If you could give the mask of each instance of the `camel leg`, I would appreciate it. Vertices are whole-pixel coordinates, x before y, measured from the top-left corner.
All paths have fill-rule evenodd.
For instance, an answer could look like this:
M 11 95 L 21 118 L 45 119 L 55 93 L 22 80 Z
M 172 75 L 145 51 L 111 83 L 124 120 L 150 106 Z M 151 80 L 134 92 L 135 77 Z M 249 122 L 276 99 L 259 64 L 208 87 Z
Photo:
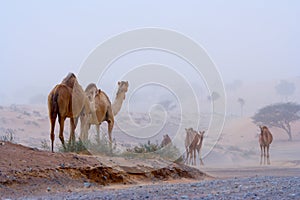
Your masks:
M 194 156 L 193 154 L 194 160 L 193 159 L 194 164 L 192 164 L 196 166 L 197 165 L 196 162 L 196 149 L 194 149 L 193 152 Z
M 74 149 L 75 141 L 75 130 L 76 126 L 75 124 L 75 120 L 74 118 L 70 118 L 70 133 L 69 144 L 72 150 Z
M 260 164 L 261 165 L 262 165 L 263 153 L 263 147 L 264 146 L 260 145 L 261 151 Z
M 96 125 L 96 134 L 97 132 L 96 139 L 97 142 L 99 145 L 101 140 L 100 135 L 100 124 L 96 124 L 95 127 Z
M 191 165 L 192 152 L 190 148 L 189 147 L 188 151 L 187 164 L 190 165 Z
M 57 115 L 56 115 L 52 117 L 51 118 L 51 122 L 50 120 L 51 126 L 51 130 L 50 134 L 51 142 L 51 146 L 52 152 L 54 152 L 54 148 L 53 150 L 55 136 L 54 132 L 55 128 L 55 123 Z
M 191 165 L 194 165 L 194 150 L 192 150 L 191 153 Z
M 108 123 L 108 129 L 109 143 L 110 150 L 112 153 L 112 130 L 114 125 L 114 121 L 113 120 L 109 120 Z
M 188 160 L 189 154 L 188 148 L 186 148 L 186 157 L 184 161 L 185 164 L 188 164 Z
M 191 165 L 195 165 L 194 159 L 195 161 L 194 157 L 195 155 L 195 151 L 193 148 L 191 151 Z
M 89 141 L 88 140 L 88 132 L 90 129 L 91 125 L 92 124 L 88 123 L 84 125 L 85 129 L 84 127 L 83 140 L 85 142 Z
M 270 160 L 269 149 L 269 145 L 267 145 L 267 164 L 270 165 Z
M 83 140 L 84 134 L 86 121 L 84 117 L 86 116 L 81 115 L 80 118 L 80 123 L 81 121 L 80 126 L 80 137 L 79 137 L 82 142 Z
M 201 148 L 198 152 L 199 159 L 200 165 L 204 165 L 201 155 Z
M 60 126 L 59 133 L 59 137 L 63 146 L 64 150 L 66 150 L 66 146 L 65 145 L 63 133 L 64 129 L 64 124 L 65 118 L 59 116 L 59 118 L 58 116 L 59 120 L 58 118 Z
M 264 153 L 264 165 L 266 165 L 266 146 L 263 147 Z

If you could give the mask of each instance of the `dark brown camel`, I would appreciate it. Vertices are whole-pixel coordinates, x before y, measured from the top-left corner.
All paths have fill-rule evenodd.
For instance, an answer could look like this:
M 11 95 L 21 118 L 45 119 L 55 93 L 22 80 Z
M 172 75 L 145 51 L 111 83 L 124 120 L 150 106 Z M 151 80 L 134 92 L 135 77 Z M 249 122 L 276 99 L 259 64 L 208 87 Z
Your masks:
M 63 80 L 60 84 L 56 85 L 51 91 L 48 96 L 48 108 L 51 127 L 50 135 L 51 141 L 51 149 L 53 153 L 54 140 L 55 136 L 54 132 L 56 119 L 58 115 L 58 121 L 60 125 L 59 134 L 60 139 L 64 149 L 66 149 L 63 133 L 64 129 L 64 123 L 66 118 L 70 118 L 70 134 L 69 145 L 73 146 L 75 142 L 75 129 L 78 121 L 78 117 L 85 108 L 85 112 L 89 112 L 89 103 L 87 98 L 82 88 L 79 84 L 76 77 L 73 73 L 69 73 Z
M 172 144 L 171 138 L 170 138 L 168 134 L 164 135 L 163 134 L 163 139 L 160 146 L 163 148 L 164 147 L 170 144 Z

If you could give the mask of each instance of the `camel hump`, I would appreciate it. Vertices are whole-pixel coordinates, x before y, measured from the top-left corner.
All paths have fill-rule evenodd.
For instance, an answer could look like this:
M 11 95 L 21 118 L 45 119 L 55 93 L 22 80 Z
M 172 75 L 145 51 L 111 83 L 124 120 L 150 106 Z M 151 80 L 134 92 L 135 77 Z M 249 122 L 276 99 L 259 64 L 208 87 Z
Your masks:
M 74 73 L 70 73 L 63 79 L 62 84 L 64 84 L 72 88 L 74 87 L 74 85 L 77 81 L 77 79 Z
M 86 87 L 85 92 L 87 92 L 91 90 L 97 90 L 97 87 L 95 83 L 91 83 Z

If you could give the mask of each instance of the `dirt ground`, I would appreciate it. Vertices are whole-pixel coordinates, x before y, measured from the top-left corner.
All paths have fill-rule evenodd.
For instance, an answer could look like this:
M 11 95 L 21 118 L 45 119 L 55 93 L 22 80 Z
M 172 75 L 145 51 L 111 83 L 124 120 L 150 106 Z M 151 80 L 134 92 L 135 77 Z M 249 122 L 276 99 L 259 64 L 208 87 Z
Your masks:
M 16 198 L 39 195 L 63 194 L 75 192 L 79 192 L 91 190 L 91 186 L 98 189 L 119 189 L 139 185 L 192 182 L 201 180 L 205 180 L 261 176 L 299 176 L 300 170 L 299 163 L 295 163 L 295 167 L 270 166 L 235 168 L 221 168 L 201 167 L 201 171 L 195 168 L 166 161 L 159 159 L 133 159 L 116 157 L 80 155 L 72 153 L 54 153 L 7 142 L 0 141 L 0 192 L 2 198 Z
M 20 197 L 30 195 L 37 195 L 47 193 L 56 193 L 78 191 L 88 189 L 92 184 L 99 187 L 108 186 L 121 187 L 119 186 L 152 183 L 163 181 L 182 180 L 198 180 L 209 179 L 209 176 L 194 168 L 158 159 L 133 159 L 114 157 L 109 157 L 103 156 L 99 157 L 84 155 L 80 155 L 72 153 L 54 153 L 7 142 L 2 141 L 0 147 L 0 191 L 2 198 L 6 197 L 10 198 L 15 197 Z

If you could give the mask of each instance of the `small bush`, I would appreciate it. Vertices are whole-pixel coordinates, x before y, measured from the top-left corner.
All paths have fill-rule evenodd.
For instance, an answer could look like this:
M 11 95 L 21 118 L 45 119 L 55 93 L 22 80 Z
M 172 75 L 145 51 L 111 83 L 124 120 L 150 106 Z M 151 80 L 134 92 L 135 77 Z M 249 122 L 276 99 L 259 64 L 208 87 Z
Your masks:
M 45 139 L 41 141 L 41 149 L 46 151 L 50 151 L 50 147 L 48 143 L 48 140 Z
M 116 144 L 115 140 L 113 141 L 112 148 L 113 149 L 111 150 L 109 143 L 110 142 L 105 139 L 100 140 L 98 139 L 97 138 L 96 142 L 92 142 L 91 140 L 83 141 L 79 139 L 77 142 L 76 140 L 74 146 L 70 145 L 68 141 L 64 142 L 66 143 L 66 148 L 65 150 L 61 144 L 60 143 L 59 150 L 61 152 L 68 152 L 85 153 L 89 153 L 87 154 L 93 153 L 91 154 L 110 155 L 111 157 L 112 153 L 112 150 L 115 150 L 116 150 Z
M 89 145 L 89 141 L 85 142 L 83 142 L 80 140 L 76 141 L 75 141 L 74 145 L 72 145 L 68 142 L 70 141 L 65 141 L 65 143 L 66 149 L 63 148 L 62 144 L 60 144 L 59 149 L 58 147 L 59 152 L 75 152 L 77 153 L 87 151 L 87 147 L 85 147 Z
M 153 144 L 149 140 L 147 144 L 140 144 L 136 146 L 131 149 L 127 149 L 127 151 L 122 153 L 122 156 L 134 158 L 134 157 L 145 158 L 155 158 L 159 157 L 165 160 L 168 160 L 173 162 L 177 162 L 179 163 L 183 161 L 183 158 L 178 148 L 174 145 L 170 144 L 164 147 L 163 148 L 156 143 L 157 144 Z
M 13 142 L 15 138 L 14 135 L 15 133 L 13 129 L 8 128 L 8 129 L 5 130 L 5 135 L 0 136 L 0 140 L 8 142 Z

